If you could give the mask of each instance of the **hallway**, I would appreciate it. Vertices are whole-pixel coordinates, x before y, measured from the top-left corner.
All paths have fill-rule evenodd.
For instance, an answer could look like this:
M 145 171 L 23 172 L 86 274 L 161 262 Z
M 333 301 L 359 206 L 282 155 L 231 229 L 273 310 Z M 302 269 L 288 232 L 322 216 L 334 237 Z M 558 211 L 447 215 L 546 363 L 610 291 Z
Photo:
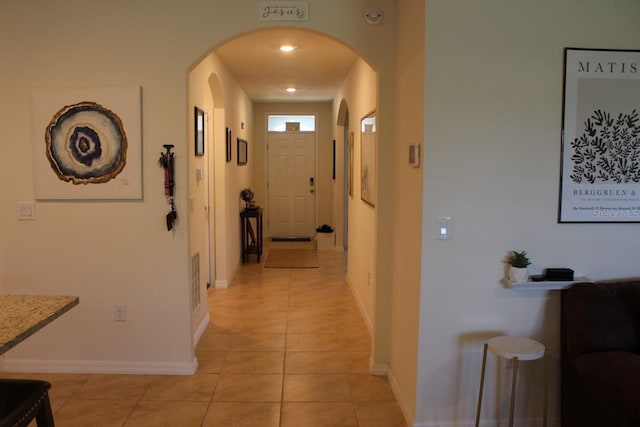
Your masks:
M 57 427 L 115 426 L 219 427 L 405 427 L 405 422 L 386 378 L 369 375 L 370 337 L 345 279 L 345 254 L 341 252 L 319 252 L 320 268 L 302 269 L 269 269 L 255 263 L 242 266 L 229 289 L 209 289 L 208 301 L 211 320 L 196 349 L 199 366 L 197 373 L 191 376 L 53 374 L 1 374 L 5 376 L 40 378 L 52 382 L 51 398 Z M 272 247 L 291 247 L 291 243 L 268 243 Z

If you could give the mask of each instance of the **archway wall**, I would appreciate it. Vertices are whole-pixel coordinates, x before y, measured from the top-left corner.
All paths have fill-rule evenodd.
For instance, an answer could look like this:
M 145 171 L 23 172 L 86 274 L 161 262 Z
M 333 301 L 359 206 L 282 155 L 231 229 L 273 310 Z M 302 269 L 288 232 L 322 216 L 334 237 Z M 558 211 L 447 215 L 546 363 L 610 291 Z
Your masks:
M 187 174 L 187 193 L 189 197 L 186 214 L 189 224 L 188 233 L 189 259 L 198 255 L 198 264 L 190 263 L 190 286 L 197 286 L 197 289 L 191 289 L 192 309 L 192 334 L 196 333 L 197 329 L 206 317 L 208 307 L 206 303 L 206 285 L 208 277 L 208 229 L 205 214 L 208 207 L 208 192 L 213 190 L 207 184 L 210 165 L 208 161 L 213 140 L 213 98 L 211 89 L 201 90 L 200 85 L 196 83 L 202 80 L 201 73 L 206 73 L 203 66 L 190 73 L 188 101 L 190 107 L 188 110 L 189 116 L 188 120 L 189 134 L 195 135 L 195 117 L 194 106 L 205 111 L 205 156 L 194 156 L 195 147 L 191 150 L 185 150 L 187 160 L 187 169 L 192 172 Z M 204 82 L 208 80 L 205 75 Z M 197 273 L 193 270 L 198 269 Z
M 190 189 L 189 209 L 194 211 L 193 221 L 190 222 L 190 247 L 193 251 L 205 231 L 202 226 L 205 213 L 203 207 L 207 200 L 195 178 L 196 171 L 208 157 L 212 155 L 212 165 L 209 175 L 214 198 L 211 202 L 209 215 L 213 216 L 215 241 L 216 273 L 213 284 L 219 287 L 226 287 L 231 281 L 240 263 L 240 230 L 239 213 L 241 206 L 239 195 L 241 189 L 253 185 L 256 156 L 253 146 L 253 105 L 246 93 L 214 53 L 209 53 L 189 74 L 190 112 L 195 105 L 210 99 L 208 109 L 210 117 L 207 129 L 215 133 L 211 146 L 206 148 L 211 153 L 202 157 L 196 157 L 191 146 L 189 155 L 192 164 L 189 168 L 189 181 L 194 184 Z M 248 162 L 246 166 L 237 165 L 236 138 L 241 138 L 249 141 Z M 226 162 L 226 128 L 231 129 L 232 141 L 231 146 L 232 152 L 231 161 Z M 212 81 L 217 81 L 222 93 L 212 97 Z M 189 121 L 191 128 L 193 123 Z
M 360 119 L 366 116 L 376 109 L 377 103 L 377 74 L 363 59 L 358 59 L 345 80 L 334 101 L 335 116 L 337 117 L 340 105 L 345 102 L 349 105 L 350 128 L 353 133 L 353 180 L 352 193 L 348 199 L 349 207 L 349 227 L 348 246 L 349 250 L 347 274 L 347 280 L 355 295 L 369 328 L 373 333 L 376 326 L 375 293 L 376 268 L 375 264 L 377 240 L 375 231 L 377 206 L 373 207 L 364 202 L 361 198 L 361 150 Z
M 215 287 L 228 287 L 240 262 L 239 190 L 251 184 L 251 168 L 237 166 L 235 137 L 251 140 L 252 120 L 251 102 L 237 82 L 215 55 L 211 53 L 189 72 L 188 128 L 187 151 L 188 157 L 188 191 L 187 212 L 189 220 L 189 257 L 199 254 L 199 265 L 190 264 L 192 270 L 199 267 L 199 274 L 190 273 L 191 280 L 199 278 L 198 288 L 200 305 L 193 309 L 191 330 L 196 340 L 209 320 L 208 306 L 205 301 L 208 278 Z M 205 110 L 207 117 L 205 128 L 205 156 L 194 155 L 194 106 Z M 233 130 L 232 161 L 226 162 L 226 127 Z M 204 172 L 202 178 L 198 178 L 200 170 Z M 250 149 L 250 158 L 256 158 Z M 192 299 L 197 298 L 192 289 Z M 209 277 L 209 265 L 211 265 L 211 277 Z
M 5 366 L 64 370 L 186 373 L 194 368 L 189 282 L 188 192 L 188 174 L 193 174 L 187 160 L 193 152 L 193 136 L 190 131 L 191 105 L 187 91 L 189 71 L 214 47 L 242 32 L 283 24 L 261 22 L 258 18 L 259 0 L 202 2 L 195 0 L 179 2 L 159 1 L 151 8 L 145 3 L 116 0 L 109 2 L 0 2 L 0 47 L 4 55 L 0 71 L 0 91 L 3 101 L 0 106 L 0 144 L 4 157 L 12 159 L 0 169 L 0 180 L 13 183 L 1 190 L 4 202 L 0 208 L 0 279 L 5 293 L 79 294 L 82 304 L 5 356 Z M 16 222 L 16 203 L 33 199 L 33 167 L 28 94 L 31 87 L 138 85 L 142 88 L 142 201 L 36 203 L 37 221 Z M 327 33 L 351 46 L 380 72 L 380 134 L 381 156 L 389 155 L 393 122 L 393 1 L 309 0 L 310 19 L 292 25 Z M 156 164 L 164 143 L 174 143 L 176 155 L 176 192 L 179 221 L 171 232 L 166 229 L 162 171 Z M 362 17 L 366 7 L 382 6 L 386 19 L 377 27 L 367 25 Z M 234 221 L 238 203 L 237 195 L 245 182 L 230 180 L 235 185 L 225 202 L 229 219 Z M 113 305 L 124 302 L 130 315 L 126 323 L 113 322 Z M 390 217 L 389 188 L 381 188 L 379 216 Z M 69 22 L 91 22 L 92 30 L 81 37 L 69 29 Z M 229 228 L 228 257 L 237 257 L 238 234 Z M 237 118 L 250 111 L 248 98 L 241 98 L 236 107 Z M 380 181 L 392 182 L 389 168 L 380 167 Z M 378 267 L 377 274 L 388 281 L 391 275 Z M 389 242 L 389 231 L 378 234 L 383 241 Z M 234 262 L 227 263 L 231 278 Z M 20 34 L 20 43 L 15 43 L 15 34 Z
M 349 207 L 345 205 L 345 197 L 348 192 L 348 173 L 345 173 L 345 162 L 349 161 L 348 156 L 344 154 L 348 149 L 350 128 L 349 115 L 349 106 L 346 99 L 334 99 L 335 117 L 335 139 L 336 143 L 335 154 L 335 178 L 332 189 L 332 215 L 335 233 L 336 233 L 336 250 L 343 250 L 348 249 L 348 243 L 345 239 L 345 233 L 348 233 L 348 212 L 344 210 Z

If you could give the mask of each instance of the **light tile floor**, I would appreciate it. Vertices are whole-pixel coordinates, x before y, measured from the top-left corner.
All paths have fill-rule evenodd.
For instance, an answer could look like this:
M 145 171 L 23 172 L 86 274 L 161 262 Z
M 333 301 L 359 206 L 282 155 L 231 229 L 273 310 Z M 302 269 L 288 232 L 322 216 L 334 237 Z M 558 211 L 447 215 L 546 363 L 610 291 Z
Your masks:
M 319 252 L 320 269 L 267 269 L 255 263 L 242 266 L 228 289 L 209 289 L 208 300 L 211 321 L 196 348 L 199 365 L 197 373 L 191 376 L 41 374 L 15 374 L 10 376 L 42 378 L 53 383 L 50 394 L 57 427 L 117 426 L 132 427 L 344 427 L 406 427 L 405 421 L 386 378 L 369 375 L 368 365 L 371 343 L 369 334 L 345 279 L 345 254 L 338 252 Z M 271 243 L 269 247 L 291 247 L 292 244 Z

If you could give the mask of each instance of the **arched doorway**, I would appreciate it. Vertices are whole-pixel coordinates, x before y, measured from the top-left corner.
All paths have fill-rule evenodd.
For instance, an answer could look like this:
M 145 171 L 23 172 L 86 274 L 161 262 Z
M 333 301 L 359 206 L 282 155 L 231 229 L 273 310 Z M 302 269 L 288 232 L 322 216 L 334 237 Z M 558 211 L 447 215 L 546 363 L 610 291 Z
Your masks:
M 329 212 L 324 221 L 321 212 L 317 215 L 319 226 L 323 223 L 340 224 L 342 230 L 341 243 L 349 248 L 347 280 L 358 300 L 358 305 L 377 345 L 372 351 L 372 365 L 382 365 L 374 362 L 375 352 L 380 351 L 385 359 L 389 349 L 379 350 L 387 340 L 377 338 L 375 329 L 386 324 L 387 318 L 380 321 L 377 317 L 380 304 L 376 301 L 386 293 L 376 292 L 378 256 L 378 208 L 363 202 L 360 196 L 360 132 L 348 125 L 352 118 L 363 117 L 378 108 L 378 92 L 379 78 L 376 70 L 343 43 L 325 34 L 298 28 L 273 28 L 254 31 L 237 36 L 215 48 L 194 68 L 190 76 L 190 93 L 196 98 L 198 90 L 210 90 L 209 86 L 200 82 L 213 74 L 218 76 L 224 99 L 224 127 L 231 131 L 233 144 L 238 137 L 248 140 L 248 163 L 240 165 L 232 152 L 231 161 L 221 165 L 216 159 L 215 166 L 216 253 L 226 255 L 222 268 L 216 261 L 216 274 L 227 274 L 216 281 L 229 283 L 240 262 L 238 213 L 240 208 L 239 190 L 249 185 L 255 191 L 257 204 L 266 206 L 267 180 L 266 160 L 267 156 L 265 116 L 259 106 L 280 106 L 288 113 L 298 113 L 301 104 L 326 103 L 330 111 L 324 118 L 329 130 L 324 138 L 319 135 L 317 171 L 325 174 L 325 178 L 318 176 L 317 190 L 327 203 L 317 203 Z M 329 97 L 320 100 L 311 98 L 301 90 L 302 97 L 293 99 L 284 94 L 283 85 L 290 77 L 259 86 L 275 91 L 276 83 L 281 91 L 269 98 L 257 89 L 250 89 L 258 75 L 264 76 L 271 67 L 280 68 L 281 72 L 297 68 L 287 61 L 277 62 L 272 56 L 282 41 L 276 38 L 284 34 L 294 37 L 300 36 L 303 41 L 329 41 L 332 46 L 340 45 L 342 49 L 350 51 L 351 59 Z M 342 142 L 342 150 L 336 150 L 336 161 L 342 172 L 332 179 L 332 141 Z M 213 153 L 223 152 L 224 139 L 215 139 Z M 299 52 L 313 56 L 314 52 L 301 48 Z M 260 43 L 266 53 L 253 51 Z M 321 86 L 317 79 L 310 79 L 308 84 Z M 381 327 L 382 334 L 387 334 L 388 327 Z M 258 62 L 262 55 L 266 62 Z M 385 300 L 384 304 L 391 305 L 391 301 Z M 381 209 L 387 209 L 381 202 Z M 222 173 L 222 181 L 217 180 Z M 384 371 L 377 367 L 376 372 Z M 220 209 L 225 213 L 218 215 Z M 330 48 L 328 53 L 335 54 Z

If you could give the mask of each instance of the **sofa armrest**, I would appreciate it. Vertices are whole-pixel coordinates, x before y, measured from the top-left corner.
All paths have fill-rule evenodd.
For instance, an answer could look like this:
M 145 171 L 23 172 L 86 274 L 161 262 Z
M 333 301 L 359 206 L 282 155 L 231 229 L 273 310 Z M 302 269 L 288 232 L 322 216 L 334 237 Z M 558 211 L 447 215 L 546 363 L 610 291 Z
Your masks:
M 569 360 L 573 360 L 583 354 L 592 352 L 623 351 L 634 353 L 639 349 L 639 339 L 634 320 L 623 300 L 619 297 L 611 285 L 579 283 L 570 287 L 563 299 L 563 314 L 567 355 Z

